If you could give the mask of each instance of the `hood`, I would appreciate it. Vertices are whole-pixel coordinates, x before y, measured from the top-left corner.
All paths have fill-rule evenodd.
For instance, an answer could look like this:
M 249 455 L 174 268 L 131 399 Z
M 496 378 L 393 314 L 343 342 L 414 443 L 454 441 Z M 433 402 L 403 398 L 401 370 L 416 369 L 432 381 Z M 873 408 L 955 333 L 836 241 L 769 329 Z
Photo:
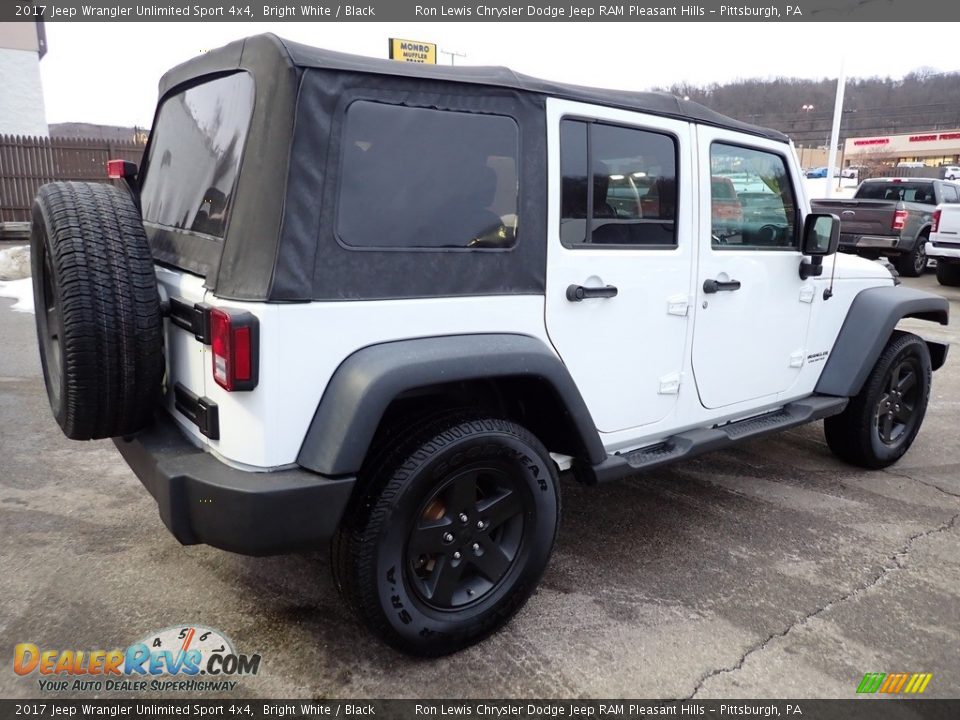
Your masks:
M 824 272 L 819 279 L 829 281 L 833 269 L 835 279 L 872 279 L 893 281 L 893 276 L 886 266 L 880 261 L 869 260 L 855 255 L 837 252 L 833 256 L 823 259 Z

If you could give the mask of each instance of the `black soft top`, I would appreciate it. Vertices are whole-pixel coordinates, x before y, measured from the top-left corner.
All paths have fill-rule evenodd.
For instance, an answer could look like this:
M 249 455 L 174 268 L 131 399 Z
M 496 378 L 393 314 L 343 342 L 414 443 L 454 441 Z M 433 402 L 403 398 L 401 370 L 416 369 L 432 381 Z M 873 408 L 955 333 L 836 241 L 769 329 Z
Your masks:
M 218 297 L 256 301 L 362 300 L 472 295 L 542 294 L 545 287 L 548 201 L 544 179 L 547 157 L 544 110 L 548 98 L 553 97 L 630 110 L 719 127 L 785 143 L 788 139 L 781 133 L 738 122 L 702 106 L 665 93 L 633 93 L 585 88 L 538 80 L 498 67 L 442 67 L 368 58 L 320 50 L 265 34 L 237 41 L 175 67 L 161 78 L 159 111 L 166 100 L 193 86 L 242 71 L 254 79 L 255 100 L 230 204 L 226 231 L 222 238 L 197 230 L 144 222 L 156 260 L 201 275 Z M 348 106 L 357 100 L 476 113 L 491 113 L 513 118 L 519 129 L 518 179 L 520 238 L 513 248 L 455 252 L 437 248 L 415 252 L 349 247 L 337 236 L 336 212 L 339 195 L 343 130 Z M 150 177 L 154 135 L 150 135 L 139 182 Z
M 787 143 L 787 136 L 778 131 L 744 123 L 721 114 L 695 102 L 682 99 L 666 92 L 633 92 L 585 87 L 544 80 L 517 73 L 503 66 L 447 66 L 407 63 L 329 51 L 282 39 L 272 34 L 263 34 L 236 41 L 179 65 L 164 74 L 160 82 L 161 98 L 176 87 L 213 73 L 242 69 L 277 78 L 290 77 L 289 70 L 296 68 L 316 68 L 388 76 L 394 76 L 491 86 L 663 116 L 729 129 Z

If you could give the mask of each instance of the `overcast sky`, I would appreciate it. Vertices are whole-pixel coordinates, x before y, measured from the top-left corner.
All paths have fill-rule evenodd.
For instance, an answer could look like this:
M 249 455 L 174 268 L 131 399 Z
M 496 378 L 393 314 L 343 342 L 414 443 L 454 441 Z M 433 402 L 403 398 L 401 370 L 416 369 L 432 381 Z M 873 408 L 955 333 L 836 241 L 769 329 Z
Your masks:
M 837 77 L 844 54 L 848 77 L 901 76 L 921 66 L 943 71 L 960 70 L 960 56 L 939 25 L 910 24 L 909 37 L 929 40 L 903 53 L 890 24 L 846 23 L 394 23 L 53 23 L 46 24 L 49 51 L 41 63 L 48 122 L 78 121 L 120 125 L 150 125 L 160 76 L 173 65 L 240 37 L 265 32 L 325 48 L 386 58 L 388 37 L 425 40 L 467 55 L 456 63 L 506 65 L 519 72 L 554 80 L 604 87 L 639 90 L 685 81 L 700 85 L 740 78 L 785 76 L 810 78 Z M 449 57 L 441 54 L 439 61 L 449 63 Z

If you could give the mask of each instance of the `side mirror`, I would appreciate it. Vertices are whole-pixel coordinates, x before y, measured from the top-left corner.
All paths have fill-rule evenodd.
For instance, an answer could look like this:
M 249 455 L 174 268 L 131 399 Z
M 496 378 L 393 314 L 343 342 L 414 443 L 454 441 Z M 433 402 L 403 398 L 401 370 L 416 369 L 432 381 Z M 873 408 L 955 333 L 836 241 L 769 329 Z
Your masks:
M 830 214 L 808 214 L 805 220 L 803 232 L 802 254 L 812 256 L 824 256 L 836 253 L 839 245 L 840 227 L 840 221 L 837 216 Z
M 799 270 L 800 278 L 804 280 L 812 276 L 820 276 L 822 272 L 822 258 L 837 252 L 839 246 L 840 226 L 840 221 L 837 216 L 830 214 L 811 214 L 806 217 L 803 230 L 801 249 L 803 255 L 811 256 L 811 262 L 802 261 Z

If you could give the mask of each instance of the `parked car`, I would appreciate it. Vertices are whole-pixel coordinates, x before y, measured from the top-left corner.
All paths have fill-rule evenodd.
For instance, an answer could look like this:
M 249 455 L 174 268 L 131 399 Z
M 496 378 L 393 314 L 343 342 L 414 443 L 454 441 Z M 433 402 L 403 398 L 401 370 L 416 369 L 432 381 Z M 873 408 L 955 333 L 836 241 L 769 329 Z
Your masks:
M 956 195 L 937 208 L 934 214 L 930 236 L 926 249 L 927 256 L 937 261 L 936 273 L 938 282 L 942 285 L 956 287 L 960 286 L 960 204 Z
M 822 178 L 826 178 L 828 174 L 828 170 L 826 166 L 811 169 L 806 173 L 806 177 L 811 179 Z M 833 177 L 841 177 L 841 173 L 840 169 L 835 167 L 833 171 Z
M 960 180 L 960 166 L 952 165 L 943 166 L 944 175 L 944 179 L 949 180 Z
M 944 191 L 955 193 L 959 185 L 927 178 L 877 178 L 864 181 L 859 185 L 852 199 L 812 200 L 812 206 L 816 212 L 829 212 L 838 215 L 841 220 L 840 250 L 873 259 L 883 256 L 889 257 L 901 275 L 915 277 L 923 273 L 927 264 L 926 247 L 936 206 L 944 200 Z
M 711 179 L 711 221 L 713 234 L 718 236 L 739 231 L 743 223 L 743 209 L 733 182 L 727 177 L 714 175 Z
M 947 300 L 899 285 L 880 264 L 838 254 L 839 221 L 810 211 L 788 137 L 662 94 L 603 91 L 543 82 L 499 68 L 414 66 L 323 51 L 268 35 L 235 42 L 171 69 L 161 80 L 159 102 L 142 165 L 110 163 L 119 185 L 66 182 L 43 185 L 34 203 L 31 241 L 37 330 L 45 384 L 53 415 L 67 438 L 109 438 L 157 502 L 161 519 L 177 539 L 256 556 L 331 547 L 335 585 L 358 617 L 385 641 L 406 652 L 435 657 L 475 643 L 503 626 L 531 596 L 548 562 L 560 522 L 560 471 L 593 486 L 822 418 L 828 447 L 842 460 L 868 469 L 890 466 L 907 452 L 921 428 L 934 371 L 944 363 L 947 346 L 894 328 L 904 316 L 947 324 Z M 766 184 L 762 227 L 743 226 L 735 244 L 709 233 L 714 212 L 712 167 L 760 167 Z M 611 173 L 656 177 L 641 199 L 618 210 L 610 205 Z M 137 526 L 137 542 L 150 543 L 151 529 Z M 597 516 L 596 532 L 618 538 Z

